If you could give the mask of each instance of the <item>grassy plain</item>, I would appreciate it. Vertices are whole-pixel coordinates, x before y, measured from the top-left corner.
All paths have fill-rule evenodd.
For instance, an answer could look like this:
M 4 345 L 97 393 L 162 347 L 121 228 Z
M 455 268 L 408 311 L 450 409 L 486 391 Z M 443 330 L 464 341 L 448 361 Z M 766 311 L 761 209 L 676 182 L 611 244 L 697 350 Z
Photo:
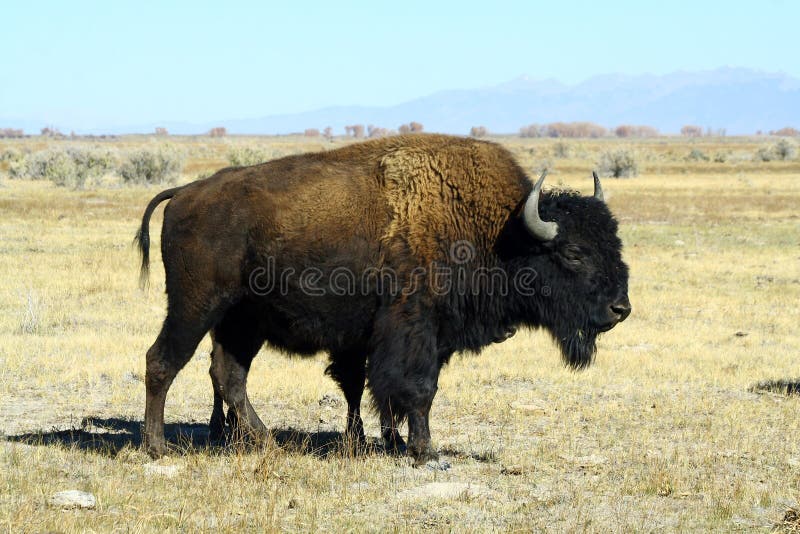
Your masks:
M 523 332 L 477 356 L 458 356 L 443 370 L 431 420 L 433 439 L 452 466 L 447 472 L 412 468 L 406 460 L 375 454 L 351 459 L 334 443 L 344 426 L 344 401 L 333 382 L 323 375 L 325 357 L 289 358 L 265 348 L 255 361 L 248 383 L 252 402 L 277 439 L 256 449 L 207 446 L 203 432 L 212 406 L 207 338 L 173 385 L 166 406 L 168 430 L 185 450 L 153 463 L 140 449 L 139 425 L 144 410 L 144 353 L 156 336 L 164 313 L 163 277 L 156 238 L 149 293 L 137 288 L 138 259 L 130 243 L 144 208 L 157 189 L 107 186 L 75 191 L 36 181 L 0 180 L 0 530 L 13 532 L 74 531 L 391 531 L 395 530 L 720 531 L 800 527 L 788 511 L 800 507 L 800 399 L 778 393 L 749 391 L 759 381 L 798 378 L 800 369 L 800 161 L 753 162 L 752 153 L 773 141 L 753 139 L 555 140 L 500 138 L 531 171 L 548 165 L 549 183 L 591 192 L 589 173 L 601 152 L 623 146 L 636 153 L 641 172 L 637 178 L 604 181 L 607 201 L 618 217 L 631 274 L 632 317 L 600 339 L 597 363 L 580 374 L 563 369 L 556 349 L 544 332 Z M 226 152 L 235 144 L 268 147 L 277 155 L 339 145 L 299 138 L 199 139 L 168 139 L 187 154 L 183 182 L 226 165 Z M 97 497 L 96 509 L 63 511 L 47 504 L 49 495 L 68 488 L 89 491 Z M 32 150 L 73 141 L 5 140 L 0 146 Z M 135 137 L 102 142 L 114 147 L 153 146 L 165 141 Z M 367 435 L 378 436 L 377 418 L 366 411 Z M 685 159 L 692 149 L 701 150 L 709 159 Z M 161 228 L 159 209 L 150 228 Z

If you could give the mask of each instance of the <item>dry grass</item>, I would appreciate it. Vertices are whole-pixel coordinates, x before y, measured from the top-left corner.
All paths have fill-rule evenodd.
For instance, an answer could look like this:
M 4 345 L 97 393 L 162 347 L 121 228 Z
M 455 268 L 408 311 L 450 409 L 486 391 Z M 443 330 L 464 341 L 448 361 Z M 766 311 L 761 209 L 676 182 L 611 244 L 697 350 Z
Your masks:
M 168 431 L 181 435 L 182 452 L 156 462 L 178 470 L 160 474 L 138 447 L 144 400 L 144 353 L 156 335 L 164 310 L 162 270 L 154 268 L 148 294 L 137 290 L 137 258 L 130 243 L 145 203 L 157 191 L 143 188 L 70 191 L 39 182 L 3 181 L 0 189 L 0 435 L 0 531 L 302 530 L 569 530 L 608 531 L 797 529 L 796 511 L 800 505 L 800 397 L 748 390 L 755 383 L 797 379 L 800 350 L 800 165 L 796 162 L 689 162 L 667 154 L 687 154 L 701 143 L 671 139 L 624 143 L 641 155 L 639 178 L 604 181 L 608 201 L 619 218 L 631 274 L 632 318 L 600 339 L 597 365 L 579 374 L 565 369 L 544 333 L 523 333 L 477 357 L 456 357 L 443 372 L 432 415 L 432 435 L 453 466 L 445 472 L 411 468 L 406 461 L 375 454 L 350 459 L 335 443 L 344 425 L 344 408 L 319 403 L 325 394 L 342 397 L 324 373 L 325 358 L 291 359 L 265 349 L 255 362 L 250 381 L 251 399 L 277 440 L 254 448 L 206 446 L 204 432 L 211 405 L 207 339 L 175 382 L 167 403 Z M 617 146 L 609 140 L 571 142 L 566 158 L 553 158 L 553 140 L 503 140 L 532 168 L 550 160 L 552 183 L 591 191 L 588 172 L 600 151 Z M 319 149 L 324 142 L 295 139 L 175 141 L 189 153 L 184 180 L 226 164 L 227 143 L 273 143 L 276 151 Z M 63 512 L 46 505 L 50 494 L 67 488 L 88 491 L 98 497 L 96 510 Z M 412 489 L 436 481 L 468 482 L 474 490 L 439 498 L 416 498 Z M 703 152 L 753 153 L 763 141 L 732 139 L 703 142 Z M 366 417 L 368 435 L 377 436 L 377 420 Z M 117 143 L 133 146 L 152 141 L 127 137 Z M 511 409 L 514 402 L 535 405 L 537 409 Z

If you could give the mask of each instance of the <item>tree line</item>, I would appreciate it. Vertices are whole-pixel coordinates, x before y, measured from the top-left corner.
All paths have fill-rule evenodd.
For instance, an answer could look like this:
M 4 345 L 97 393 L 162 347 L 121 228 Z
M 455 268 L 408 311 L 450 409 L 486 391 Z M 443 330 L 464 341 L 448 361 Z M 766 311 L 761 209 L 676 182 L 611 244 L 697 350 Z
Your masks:
M 520 128 L 518 135 L 524 138 L 592 138 L 608 137 L 629 138 L 650 138 L 662 135 L 657 128 L 646 125 L 625 124 L 609 129 L 592 122 L 581 121 L 579 122 L 555 122 L 543 124 L 531 124 Z M 357 139 L 382 137 L 401 134 L 420 133 L 425 130 L 421 122 L 412 121 L 398 126 L 395 130 L 373 125 L 355 124 L 344 126 L 345 137 Z M 726 129 L 703 128 L 697 125 L 685 125 L 679 130 L 682 137 L 695 137 L 712 136 L 723 137 L 727 135 Z M 307 128 L 301 133 L 306 137 L 323 137 L 329 140 L 334 137 L 333 127 L 328 126 L 322 130 L 315 128 Z M 766 135 L 782 137 L 800 137 L 800 130 L 787 126 L 780 129 L 767 131 Z M 0 128 L 0 138 L 21 138 L 27 136 L 22 129 Z M 61 138 L 67 137 L 55 127 L 50 126 L 40 129 L 40 135 L 44 137 Z M 469 135 L 476 138 L 489 136 L 491 132 L 484 126 L 480 125 L 471 127 Z M 215 139 L 227 136 L 229 131 L 224 127 L 220 126 L 211 129 L 204 134 Z M 164 127 L 157 127 L 152 134 L 158 136 L 168 136 L 169 132 Z M 72 132 L 69 137 L 95 137 L 93 136 L 79 136 Z M 758 130 L 754 135 L 763 136 L 765 132 Z

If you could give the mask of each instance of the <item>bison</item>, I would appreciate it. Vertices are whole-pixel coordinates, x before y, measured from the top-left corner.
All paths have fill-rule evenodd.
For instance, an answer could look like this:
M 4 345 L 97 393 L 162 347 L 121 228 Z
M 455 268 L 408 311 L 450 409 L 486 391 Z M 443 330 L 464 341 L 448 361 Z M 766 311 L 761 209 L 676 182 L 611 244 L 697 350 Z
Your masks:
M 348 403 L 347 434 L 364 440 L 359 407 L 366 382 L 370 390 L 387 447 L 408 452 L 418 464 L 436 458 L 428 423 L 440 371 L 455 351 L 477 351 L 512 334 L 517 327 L 544 328 L 553 336 L 567 365 L 580 370 L 593 362 L 597 337 L 630 315 L 631 307 L 627 293 L 628 269 L 622 258 L 617 223 L 605 203 L 596 174 L 594 195 L 586 197 L 571 191 L 542 191 L 544 175 L 534 184 L 506 149 L 487 141 L 428 134 L 383 138 L 324 152 L 286 157 L 254 166 L 227 168 L 206 179 L 160 193 L 147 205 L 138 234 L 143 281 L 149 271 L 149 220 L 156 205 L 165 200 L 161 245 L 168 301 L 167 314 L 159 335 L 146 356 L 145 445 L 154 457 L 166 453 L 163 426 L 165 396 L 175 376 L 192 355 L 201 338 L 210 330 L 213 340 L 211 374 L 215 397 L 210 430 L 218 434 L 224 424 L 223 399 L 234 421 L 246 431 L 262 434 L 267 431 L 247 400 L 246 377 L 252 360 L 264 343 L 292 354 L 309 355 L 325 350 L 330 356 L 328 372 L 341 387 Z M 396 429 L 404 420 L 408 423 L 408 448 Z

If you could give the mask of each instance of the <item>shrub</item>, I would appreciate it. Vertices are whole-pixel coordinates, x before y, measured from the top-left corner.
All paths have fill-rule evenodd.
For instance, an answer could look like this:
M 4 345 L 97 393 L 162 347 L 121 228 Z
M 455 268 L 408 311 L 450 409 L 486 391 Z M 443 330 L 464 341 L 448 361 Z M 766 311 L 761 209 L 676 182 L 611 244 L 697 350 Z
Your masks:
M 114 159 L 110 152 L 75 148 L 69 148 L 65 150 L 48 150 L 36 153 L 28 157 L 12 163 L 9 169 L 9 174 L 13 177 L 25 177 L 36 180 L 48 180 L 59 186 L 82 188 L 88 180 L 99 177 L 113 169 L 114 165 Z
M 8 148 L 0 152 L 0 162 L 5 161 L 12 161 L 18 159 L 22 156 L 19 151 L 12 148 Z
M 154 132 L 156 136 L 169 136 L 168 131 L 166 128 L 160 127 L 156 127 Z
M 244 146 L 238 146 L 230 149 L 227 155 L 227 158 L 230 164 L 234 166 L 247 166 L 259 164 L 272 159 L 270 154 L 261 149 Z
M 775 160 L 784 161 L 794 159 L 797 153 L 797 148 L 795 144 L 785 139 L 782 139 L 775 144 L 769 147 L 762 147 L 758 149 L 754 155 L 754 160 L 757 161 L 767 162 Z
M 209 130 L 208 135 L 215 138 L 219 137 L 223 137 L 227 135 L 227 131 L 225 127 L 214 127 Z
M 634 154 L 629 149 L 618 149 L 620 150 L 602 152 L 598 165 L 598 169 L 600 174 L 604 176 L 618 178 L 638 176 L 638 166 Z
M 689 161 L 708 161 L 709 157 L 704 153 L 700 150 L 695 148 L 690 151 L 686 158 Z
M 754 161 L 767 162 L 771 161 L 775 159 L 774 155 L 770 149 L 766 147 L 760 147 L 755 153 L 753 159 Z
M 553 145 L 553 157 L 561 159 L 568 158 L 571 152 L 569 145 L 565 142 L 561 141 L 557 142 Z
M 318 129 L 314 128 L 306 128 L 304 132 L 304 136 L 307 137 L 318 137 L 320 136 L 320 132 Z
M 795 144 L 788 141 L 789 140 L 782 139 L 773 146 L 773 150 L 779 160 L 789 160 L 794 159 L 797 153 L 797 149 Z
M 27 177 L 27 158 L 26 154 L 10 149 L 5 151 L 4 151 L 1 159 L 8 162 L 8 166 L 7 173 L 10 178 L 22 179 Z
M 127 158 L 119 167 L 119 173 L 125 184 L 162 184 L 175 182 L 183 167 L 183 157 L 177 151 L 167 148 L 162 148 L 155 151 L 147 150 L 140 150 L 130 153 Z

